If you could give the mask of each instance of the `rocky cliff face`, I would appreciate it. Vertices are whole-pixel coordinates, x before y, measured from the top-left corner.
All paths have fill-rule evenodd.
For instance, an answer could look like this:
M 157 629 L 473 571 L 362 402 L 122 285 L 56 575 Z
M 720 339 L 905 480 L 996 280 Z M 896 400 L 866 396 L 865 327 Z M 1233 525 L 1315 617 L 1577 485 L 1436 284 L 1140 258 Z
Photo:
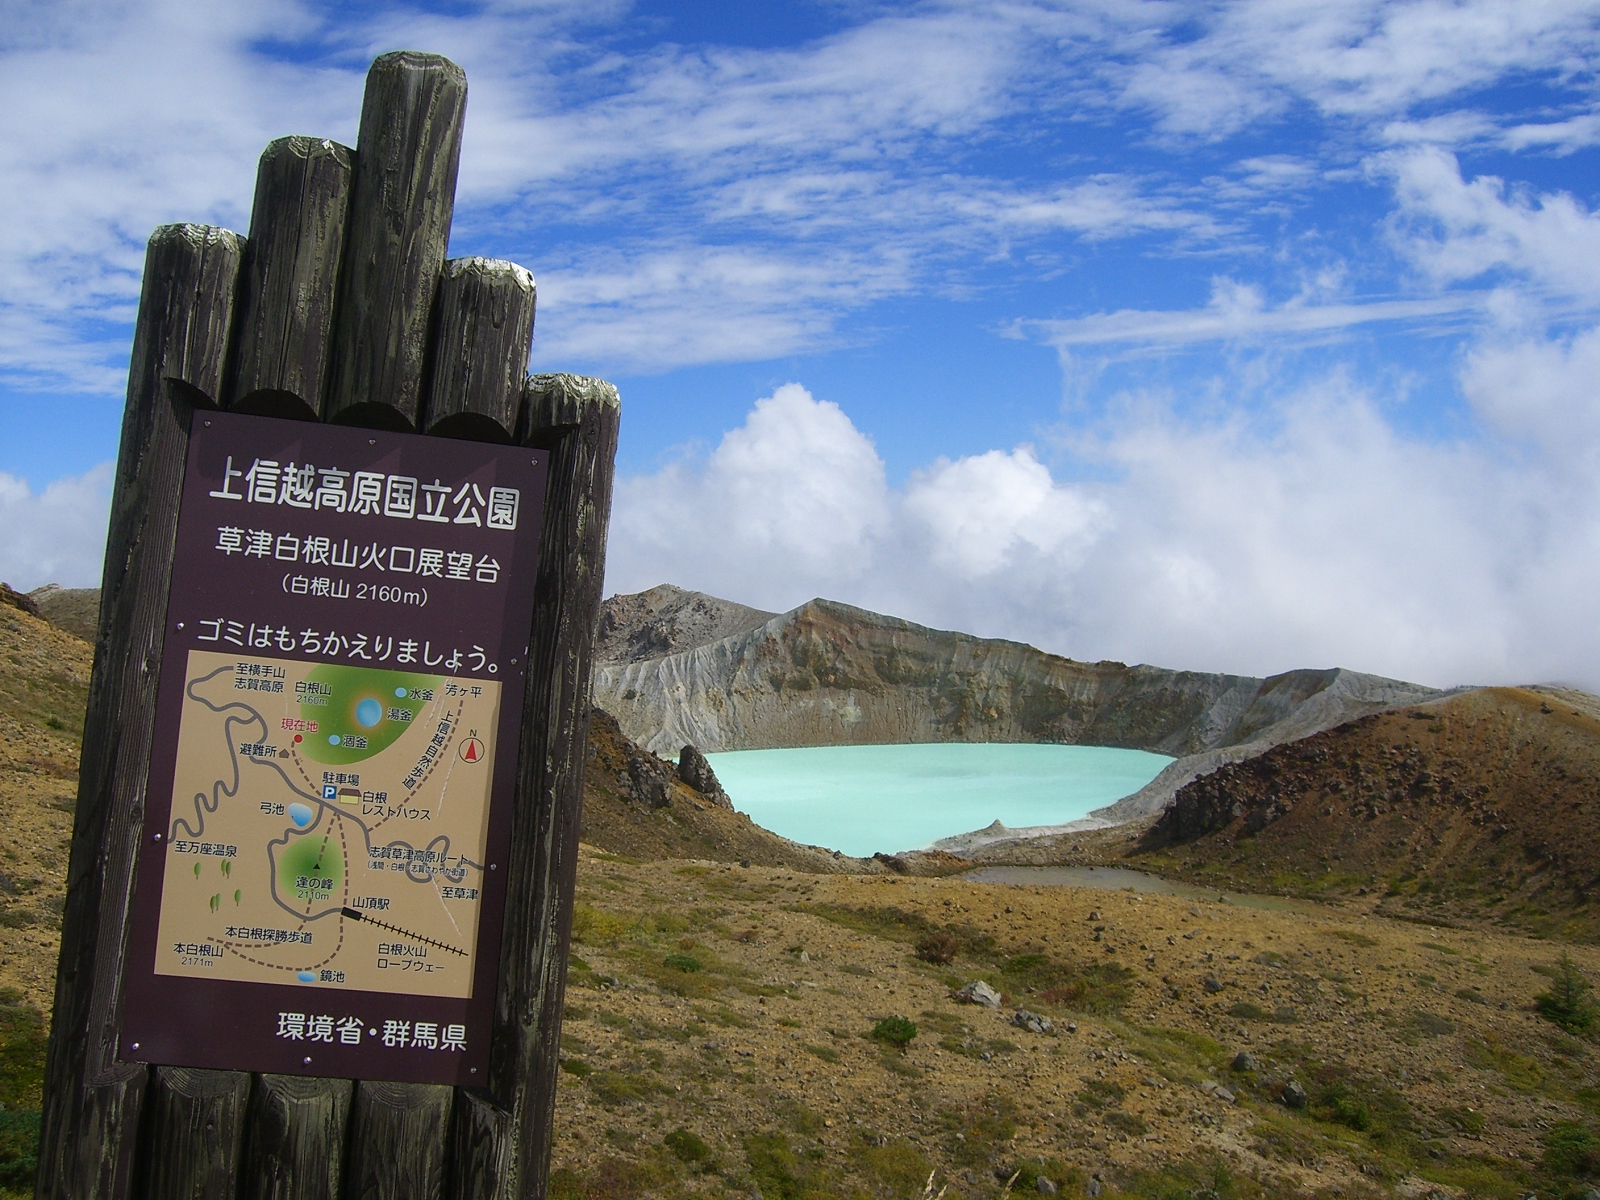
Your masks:
M 1080 663 L 1018 643 L 941 631 L 820 599 L 746 630 L 654 658 L 601 662 L 594 672 L 594 702 L 615 715 L 627 735 L 654 752 L 669 756 L 687 743 L 712 751 L 823 745 L 960 741 L 1092 744 L 1149 750 L 1185 759 L 1235 746 L 1259 749 L 1392 705 L 1437 695 L 1430 689 L 1340 670 L 1292 672 L 1269 679 L 1179 671 L 1114 662 Z
M 661 585 L 642 593 L 614 595 L 603 602 L 597 626 L 596 659 L 601 662 L 634 662 L 656 658 L 747 632 L 770 620 L 775 614 L 670 585 Z

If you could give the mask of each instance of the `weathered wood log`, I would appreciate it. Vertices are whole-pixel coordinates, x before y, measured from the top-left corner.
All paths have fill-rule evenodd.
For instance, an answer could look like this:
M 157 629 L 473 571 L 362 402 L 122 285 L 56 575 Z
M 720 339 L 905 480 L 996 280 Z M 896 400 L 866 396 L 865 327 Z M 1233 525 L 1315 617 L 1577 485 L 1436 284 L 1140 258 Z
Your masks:
M 87 710 L 46 1080 L 37 1195 L 42 1199 L 91 1200 L 129 1195 L 147 1067 L 117 1061 L 116 1017 L 124 963 L 132 871 L 142 818 L 179 499 L 193 408 L 213 404 L 220 393 L 243 240 L 231 232 L 188 224 L 159 227 L 150 240 L 134 341 L 103 578 L 101 616 Z
M 516 430 L 535 317 L 535 283 L 532 274 L 514 263 L 477 257 L 446 261 L 435 303 L 429 391 L 425 414 L 429 434 L 489 441 L 510 441 Z
M 238 1173 L 245 1113 L 252 1085 L 249 1073 L 160 1067 L 155 1070 L 149 1096 L 146 1147 L 143 1154 L 144 1200 L 211 1200 L 216 1197 L 233 1197 L 238 1189 Z
M 366 424 L 400 413 L 402 430 L 419 425 L 431 307 L 446 252 L 452 215 L 466 100 L 466 78 L 460 67 L 441 56 L 406 51 L 382 55 L 368 73 L 359 136 L 344 260 L 340 276 L 331 373 L 323 413 L 325 419 L 360 423 L 359 408 L 378 404 Z
M 447 1193 L 450 1197 L 477 1200 L 511 1198 L 514 1194 L 507 1185 L 510 1173 L 509 1155 L 513 1145 L 511 1113 L 496 1104 L 488 1094 L 478 1089 L 457 1089 L 450 1141 L 450 1174 Z
M 525 384 L 525 444 L 552 452 L 530 643 L 529 666 L 511 836 L 509 884 L 501 952 L 502 970 L 496 1002 L 495 1055 L 491 1067 L 491 1094 L 510 1115 L 500 1195 L 527 1200 L 544 1200 L 552 1138 L 563 998 L 577 858 L 595 626 L 601 594 L 620 406 L 615 387 L 602 381 L 569 375 L 537 375 Z M 467 1130 L 457 1129 L 457 1145 L 469 1137 Z
M 440 1200 L 443 1190 L 450 1118 L 455 1088 L 442 1085 L 403 1084 L 363 1081 L 355 1087 L 344 1195 L 346 1200 Z
M 350 1080 L 273 1075 L 257 1076 L 247 1112 L 247 1133 L 240 1171 L 240 1200 L 340 1200 L 346 1129 L 352 1091 Z
M 270 142 L 260 160 L 236 318 L 228 406 L 238 411 L 313 419 L 322 411 L 322 395 L 328 364 L 336 287 L 344 249 L 354 156 L 353 150 L 328 140 L 294 136 Z

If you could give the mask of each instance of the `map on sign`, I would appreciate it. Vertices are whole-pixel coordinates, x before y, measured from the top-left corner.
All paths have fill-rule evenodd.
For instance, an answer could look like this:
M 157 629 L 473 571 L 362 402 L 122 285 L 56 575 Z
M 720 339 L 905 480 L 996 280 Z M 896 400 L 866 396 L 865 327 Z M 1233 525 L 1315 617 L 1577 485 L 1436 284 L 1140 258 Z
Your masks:
M 368 667 L 194 651 L 188 653 L 159 919 L 155 974 L 462 998 L 472 994 L 501 685 L 497 682 Z

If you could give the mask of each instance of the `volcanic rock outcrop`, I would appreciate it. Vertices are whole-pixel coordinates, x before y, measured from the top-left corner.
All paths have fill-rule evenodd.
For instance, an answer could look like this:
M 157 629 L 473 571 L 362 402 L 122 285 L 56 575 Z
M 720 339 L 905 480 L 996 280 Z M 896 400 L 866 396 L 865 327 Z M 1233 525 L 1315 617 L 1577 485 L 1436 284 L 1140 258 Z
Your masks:
M 608 601 L 601 628 L 609 628 L 594 676 L 594 702 L 615 715 L 627 736 L 663 756 L 688 743 L 707 751 L 829 745 L 966 741 L 1089 744 L 1149 750 L 1178 758 L 1151 785 L 1104 815 L 1114 823 L 1161 810 L 1183 782 L 1222 763 L 1384 708 L 1438 696 L 1433 689 L 1338 669 L 1293 671 L 1270 679 L 1071 660 L 1020 643 L 936 630 L 821 598 L 728 635 L 711 637 L 719 627 L 754 621 L 759 612 L 665 586 Z M 616 658 L 619 651 L 676 641 L 680 648 L 656 657 Z M 658 634 L 636 615 L 649 609 L 662 613 L 666 630 Z M 681 619 L 682 613 L 701 613 L 694 623 Z

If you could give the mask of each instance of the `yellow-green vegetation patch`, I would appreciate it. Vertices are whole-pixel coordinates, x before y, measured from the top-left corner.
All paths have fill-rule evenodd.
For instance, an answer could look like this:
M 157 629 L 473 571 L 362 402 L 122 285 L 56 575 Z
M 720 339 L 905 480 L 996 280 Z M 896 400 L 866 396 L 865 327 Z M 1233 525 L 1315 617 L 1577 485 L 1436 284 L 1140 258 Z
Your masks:
M 921 1195 L 925 1183 L 933 1173 L 933 1166 L 921 1151 L 911 1142 L 901 1139 L 870 1143 L 859 1140 L 851 1147 L 850 1159 L 853 1166 L 879 1193 L 899 1197 L 915 1197 Z
M 1366 934 L 1350 930 L 1336 930 L 1331 932 L 1331 936 L 1364 948 L 1370 948 L 1379 945 L 1378 939 Z
M 1495 1071 L 1516 1091 L 1528 1093 L 1542 1091 L 1544 1084 L 1544 1074 L 1537 1061 L 1506 1046 L 1499 1036 L 1491 1032 L 1469 1041 L 1466 1048 L 1468 1060 L 1472 1065 Z

